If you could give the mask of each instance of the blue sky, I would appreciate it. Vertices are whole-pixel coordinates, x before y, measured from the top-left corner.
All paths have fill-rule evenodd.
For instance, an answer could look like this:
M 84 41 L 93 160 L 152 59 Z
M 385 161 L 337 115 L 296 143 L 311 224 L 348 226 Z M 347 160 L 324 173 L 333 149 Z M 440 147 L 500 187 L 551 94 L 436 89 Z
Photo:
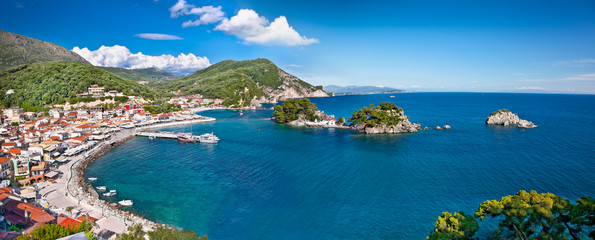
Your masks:
M 216 1 L 198 0 L 148 0 L 142 1 L 120 0 L 52 1 L 46 0 L 12 1 L 0 0 L 0 29 L 55 43 L 78 52 L 94 64 L 136 68 L 154 66 L 181 75 L 226 59 L 241 60 L 260 58 L 268 58 L 287 71 L 315 85 L 369 85 L 395 87 L 419 91 L 535 92 L 568 93 L 595 93 L 595 1 L 319 1 L 305 0 L 299 1 L 227 0 Z

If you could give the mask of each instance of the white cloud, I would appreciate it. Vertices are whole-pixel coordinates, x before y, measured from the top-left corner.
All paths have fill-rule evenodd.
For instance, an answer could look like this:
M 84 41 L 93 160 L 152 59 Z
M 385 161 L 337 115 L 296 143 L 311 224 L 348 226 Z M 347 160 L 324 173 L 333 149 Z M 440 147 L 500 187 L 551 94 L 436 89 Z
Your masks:
M 521 86 L 519 87 L 515 87 L 516 90 L 544 90 L 544 88 L 543 87 L 529 86 Z
M 156 40 L 181 40 L 182 38 L 178 36 L 174 35 L 163 34 L 157 33 L 142 33 L 140 34 L 136 34 L 138 37 L 147 39 Z
M 193 20 L 189 20 L 183 23 L 182 27 L 187 27 L 194 26 L 210 24 L 218 22 L 224 19 L 225 13 L 221 9 L 223 8 L 220 6 L 216 7 L 212 6 L 194 7 L 196 6 L 189 4 L 184 0 L 179 0 L 176 4 L 169 9 L 171 18 L 175 18 L 180 16 L 189 15 L 197 15 L 199 19 Z
M 564 78 L 559 79 L 561 80 L 574 80 L 591 81 L 595 81 L 595 73 L 592 73 L 588 74 L 582 74 L 568 77 Z
M 115 46 L 101 46 L 99 49 L 92 51 L 85 47 L 85 48 L 74 47 L 72 51 L 80 55 L 92 64 L 97 66 L 118 67 L 132 69 L 149 68 L 153 67 L 177 75 L 185 75 L 210 66 L 209 58 L 205 57 L 197 57 L 192 53 L 186 54 L 182 53 L 175 57 L 169 54 L 165 54 L 158 56 L 154 56 L 146 55 L 141 52 L 133 53 L 125 46 L 113 45 Z
M 230 19 L 224 18 L 219 25 L 216 26 L 215 30 L 218 30 L 230 35 L 233 35 L 244 40 L 244 43 L 252 43 L 264 45 L 280 45 L 287 46 L 308 45 L 320 42 L 314 38 L 309 38 L 302 36 L 294 29 L 289 25 L 285 16 L 277 17 L 270 25 L 267 19 L 258 15 L 254 10 L 248 9 L 241 9 L 236 16 L 231 17 Z

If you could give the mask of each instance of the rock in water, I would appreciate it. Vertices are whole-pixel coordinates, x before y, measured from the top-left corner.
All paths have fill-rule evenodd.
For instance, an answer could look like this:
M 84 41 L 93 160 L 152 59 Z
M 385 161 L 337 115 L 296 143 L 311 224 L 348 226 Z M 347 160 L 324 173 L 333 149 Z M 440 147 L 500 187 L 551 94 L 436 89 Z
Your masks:
M 425 127 L 424 130 L 428 130 L 428 127 Z
M 517 114 L 515 114 L 505 109 L 501 109 L 489 115 L 488 119 L 486 120 L 486 124 L 491 125 L 501 125 L 505 126 L 512 125 L 516 125 L 518 124 L 520 120 Z
M 506 109 L 501 109 L 490 114 L 487 119 L 485 123 L 489 125 L 501 125 L 506 126 L 511 125 L 515 125 L 520 128 L 531 128 L 536 127 L 538 126 L 529 121 L 525 120 L 519 118 L 517 114 L 513 113 Z
M 522 118 L 517 125 L 517 127 L 522 128 L 533 128 L 538 126 L 536 125 L 532 122 L 526 120 L 522 120 Z

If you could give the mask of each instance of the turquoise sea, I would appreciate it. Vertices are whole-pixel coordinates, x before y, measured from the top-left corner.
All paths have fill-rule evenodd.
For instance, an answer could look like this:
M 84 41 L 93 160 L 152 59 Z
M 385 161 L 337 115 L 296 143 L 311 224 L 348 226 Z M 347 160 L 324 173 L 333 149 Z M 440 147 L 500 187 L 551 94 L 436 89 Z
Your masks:
M 205 111 L 198 114 L 218 118 L 217 122 L 192 126 L 195 134 L 213 132 L 222 139 L 217 145 L 179 143 L 175 140 L 136 138 L 122 144 L 95 161 L 87 170 L 86 176 L 100 178 L 93 185 L 104 185 L 119 192 L 114 200 L 133 199 L 135 204 L 130 210 L 149 219 L 206 234 L 212 239 L 424 239 L 432 229 L 436 218 L 444 211 L 462 211 L 473 213 L 481 202 L 513 194 L 522 189 L 554 193 L 574 201 L 584 195 L 595 197 L 595 95 L 579 95 L 474 93 L 407 93 L 405 94 L 352 96 L 312 99 L 326 113 L 348 118 L 353 110 L 382 101 L 392 101 L 404 109 L 412 122 L 419 122 L 431 130 L 410 134 L 388 135 L 365 135 L 346 130 L 292 127 L 276 124 L 269 120 L 272 110 L 244 111 L 244 115 L 232 110 Z M 540 126 L 533 129 L 484 125 L 484 121 L 490 113 L 505 107 Z M 452 125 L 452 130 L 433 130 L 434 125 Z M 490 221 L 481 223 L 482 235 L 490 226 Z M 182 131 L 181 127 L 160 130 Z

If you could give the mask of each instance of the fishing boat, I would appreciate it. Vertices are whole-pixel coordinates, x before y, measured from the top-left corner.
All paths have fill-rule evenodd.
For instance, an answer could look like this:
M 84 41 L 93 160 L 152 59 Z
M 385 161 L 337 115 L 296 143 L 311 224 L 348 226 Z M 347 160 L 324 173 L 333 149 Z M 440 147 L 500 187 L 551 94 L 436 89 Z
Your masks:
M 96 187 L 97 190 L 104 191 L 107 189 L 106 186 L 100 186 Z
M 243 115 L 243 111 L 240 110 L 239 114 L 240 116 Z
M 199 142 L 202 143 L 211 143 L 213 144 L 218 143 L 218 142 L 220 139 L 212 133 L 206 133 L 204 134 L 199 136 Z
M 98 179 L 94 177 L 91 177 L 87 179 L 90 181 L 95 181 Z
M 105 193 L 103 193 L 103 196 L 108 197 L 112 197 L 117 195 L 117 194 L 116 190 L 110 190 L 109 192 Z
M 181 133 L 177 135 L 179 136 L 177 137 L 180 142 L 193 143 L 197 141 L 191 133 Z
M 150 140 L 154 140 L 156 137 L 156 135 L 150 135 L 149 138 Z
M 119 201 L 118 204 L 124 206 L 131 206 L 133 205 L 133 201 L 131 200 L 121 200 L 123 201 Z
M 178 137 L 177 137 L 180 142 L 193 143 L 197 141 L 197 140 L 192 134 L 192 123 L 191 125 L 191 131 L 189 133 L 185 133 L 183 132 L 178 134 Z

